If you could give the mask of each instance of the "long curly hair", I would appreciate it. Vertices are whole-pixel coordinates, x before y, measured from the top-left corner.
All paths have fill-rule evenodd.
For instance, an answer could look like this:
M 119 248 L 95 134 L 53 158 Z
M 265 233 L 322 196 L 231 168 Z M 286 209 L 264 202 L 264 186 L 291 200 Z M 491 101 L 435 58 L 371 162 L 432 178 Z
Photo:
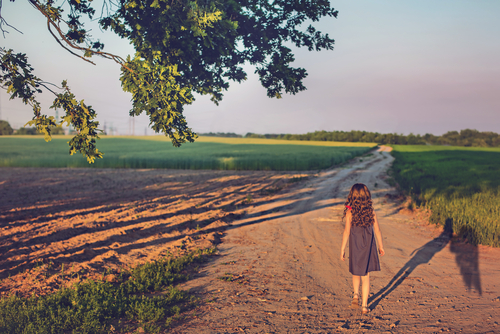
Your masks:
M 342 219 L 344 219 L 346 215 L 349 206 L 351 207 L 352 219 L 351 224 L 355 226 L 369 226 L 373 225 L 374 221 L 374 215 L 373 204 L 371 198 L 371 194 L 369 190 L 365 184 L 357 183 L 352 186 L 346 201 Z

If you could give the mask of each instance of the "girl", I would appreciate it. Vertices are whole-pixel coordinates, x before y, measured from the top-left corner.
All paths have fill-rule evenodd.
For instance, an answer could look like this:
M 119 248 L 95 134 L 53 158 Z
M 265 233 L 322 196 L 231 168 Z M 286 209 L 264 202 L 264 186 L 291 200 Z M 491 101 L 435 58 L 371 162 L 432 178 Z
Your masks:
M 380 271 L 380 266 L 374 236 L 376 237 L 378 245 L 378 252 L 382 257 L 385 253 L 382 241 L 382 237 L 376 215 L 373 208 L 370 191 L 364 184 L 358 183 L 353 185 L 345 203 L 345 207 L 342 219 L 346 218 L 345 230 L 344 230 L 340 256 L 341 260 L 345 261 L 345 248 L 349 239 L 349 270 L 353 277 L 353 289 L 354 291 L 352 303 L 352 307 L 358 307 L 359 303 L 359 286 L 361 280 L 362 286 L 362 313 L 366 314 L 370 311 L 367 305 L 369 292 L 369 271 Z

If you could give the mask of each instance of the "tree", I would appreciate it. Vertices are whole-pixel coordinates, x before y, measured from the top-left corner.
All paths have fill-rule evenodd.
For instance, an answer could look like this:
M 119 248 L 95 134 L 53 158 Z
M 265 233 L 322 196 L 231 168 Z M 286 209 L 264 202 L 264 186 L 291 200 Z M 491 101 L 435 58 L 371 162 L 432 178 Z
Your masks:
M 18 129 L 15 134 L 18 135 L 39 135 L 36 128 L 32 127 L 23 127 L 19 129 Z
M 9 123 L 7 121 L 1 120 L 0 121 L 0 135 L 11 135 L 13 134 L 13 130 Z
M 29 0 L 35 9 L 46 17 L 48 29 L 62 47 L 81 59 L 91 62 L 91 57 L 98 56 L 113 60 L 121 66 L 121 81 L 123 89 L 132 94 L 133 106 L 130 115 L 138 115 L 144 112 L 149 116 L 151 128 L 168 136 L 176 147 L 187 141 L 193 142 L 197 135 L 188 127 L 183 114 L 184 106 L 194 101 L 193 93 L 210 96 L 216 105 L 221 100 L 231 81 L 241 82 L 247 78 L 242 66 L 247 63 L 254 65 L 268 96 L 279 98 L 285 93 L 295 94 L 305 89 L 303 79 L 308 75 L 305 69 L 291 67 L 294 57 L 288 44 L 313 50 L 333 50 L 334 40 L 311 26 L 302 27 L 308 21 L 317 21 L 323 17 L 337 17 L 337 11 L 331 8 L 328 0 L 122 0 L 118 2 L 104 0 L 98 22 L 101 27 L 129 40 L 135 48 L 136 54 L 125 58 L 105 52 L 103 43 L 92 39 L 86 27 L 96 14 L 94 4 L 89 0 Z M 25 55 L 1 47 L 0 51 L 2 72 L 0 83 L 11 94 L 11 98 L 20 98 L 34 109 L 34 118 L 26 124 L 34 125 L 50 141 L 50 127 L 56 125 L 55 119 L 42 114 L 36 95 L 44 89 L 51 91 L 56 95 L 52 108 L 62 108 L 66 114 L 61 123 L 72 124 L 78 133 L 70 142 L 70 154 L 80 151 L 91 162 L 103 156 L 94 145 L 99 132 L 94 110 L 75 97 L 64 80 L 59 91 L 34 75 Z M 2 32 L 12 28 L 0 14 L 0 27 Z

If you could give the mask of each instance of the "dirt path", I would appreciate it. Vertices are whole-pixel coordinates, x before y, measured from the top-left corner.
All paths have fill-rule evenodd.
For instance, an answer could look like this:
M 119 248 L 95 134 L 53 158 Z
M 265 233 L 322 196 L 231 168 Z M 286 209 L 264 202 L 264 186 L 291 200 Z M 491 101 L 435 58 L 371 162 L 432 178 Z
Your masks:
M 393 159 L 389 153 L 384 150 L 354 161 L 346 166 L 321 173 L 318 177 L 303 183 L 277 200 L 254 206 L 242 220 L 235 221 L 230 225 L 220 247 L 220 256 L 200 271 L 200 276 L 183 286 L 197 293 L 204 302 L 195 317 L 174 327 L 175 333 L 313 333 L 360 332 L 435 333 L 439 332 L 500 333 L 500 264 L 500 249 L 466 245 L 425 224 L 426 215 L 404 214 L 400 211 L 401 205 L 394 201 L 395 190 L 386 183 L 386 171 Z M 381 258 L 382 271 L 372 274 L 369 304 L 373 312 L 363 317 L 357 309 L 350 309 L 351 277 L 348 271 L 348 261 L 342 262 L 339 257 L 343 226 L 341 219 L 344 202 L 351 185 L 357 182 L 365 183 L 371 189 L 384 240 L 386 255 Z

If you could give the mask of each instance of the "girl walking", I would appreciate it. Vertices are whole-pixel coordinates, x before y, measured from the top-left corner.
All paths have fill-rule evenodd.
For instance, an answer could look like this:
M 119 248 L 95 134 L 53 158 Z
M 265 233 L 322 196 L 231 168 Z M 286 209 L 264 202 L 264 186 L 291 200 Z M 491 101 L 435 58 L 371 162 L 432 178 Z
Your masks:
M 352 275 L 353 287 L 353 294 L 352 307 L 359 307 L 359 286 L 361 281 L 362 288 L 362 292 L 361 296 L 362 302 L 361 310 L 364 315 L 370 311 L 367 305 L 370 285 L 369 280 L 369 272 L 374 271 L 380 271 L 380 267 L 375 238 L 376 236 L 378 247 L 378 252 L 382 257 L 385 253 L 380 230 L 376 215 L 374 211 L 371 198 L 371 194 L 366 185 L 359 183 L 355 183 L 352 187 L 345 203 L 345 207 L 342 219 L 346 219 L 340 255 L 341 260 L 345 261 L 345 248 L 349 239 L 349 270 Z

